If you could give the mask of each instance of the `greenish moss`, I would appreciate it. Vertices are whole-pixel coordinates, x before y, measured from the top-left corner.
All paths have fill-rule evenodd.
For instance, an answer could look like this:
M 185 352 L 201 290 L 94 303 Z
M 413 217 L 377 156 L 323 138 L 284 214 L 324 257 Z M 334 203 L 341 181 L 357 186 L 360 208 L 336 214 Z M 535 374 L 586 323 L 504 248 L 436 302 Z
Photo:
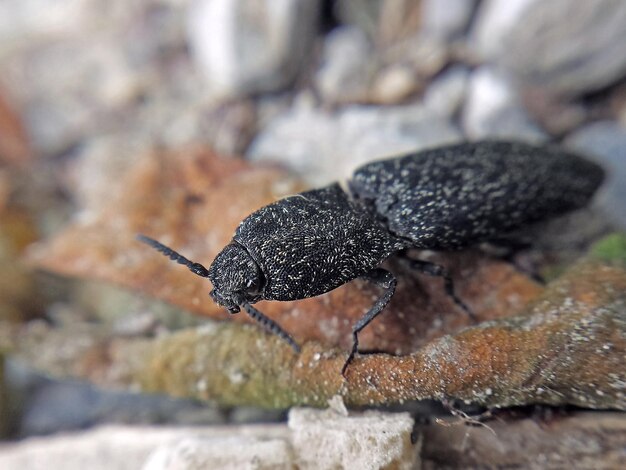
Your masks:
M 626 265 L 626 233 L 613 233 L 596 242 L 592 247 L 590 252 L 591 256 L 600 260 L 615 263 L 615 262 Z

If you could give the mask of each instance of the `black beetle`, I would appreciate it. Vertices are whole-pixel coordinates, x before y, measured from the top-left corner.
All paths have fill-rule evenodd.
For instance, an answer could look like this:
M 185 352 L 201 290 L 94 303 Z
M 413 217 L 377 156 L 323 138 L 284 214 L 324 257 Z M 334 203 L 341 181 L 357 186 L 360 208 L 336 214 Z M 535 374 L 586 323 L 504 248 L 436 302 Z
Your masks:
M 231 242 L 216 257 L 209 270 L 154 240 L 140 234 L 138 238 L 198 275 L 209 278 L 213 286 L 210 296 L 231 313 L 237 313 L 242 308 L 267 329 L 283 338 L 298 352 L 300 348 L 282 328 L 251 305 L 260 300 L 296 300 L 323 294 L 357 278 L 367 279 L 385 289 L 384 293 L 353 327 L 353 346 L 341 372 L 345 372 L 358 349 L 358 333 L 382 311 L 394 293 L 396 280 L 392 273 L 378 266 L 395 253 L 406 257 L 407 249 L 457 250 L 481 243 L 504 239 L 512 233 L 531 224 L 586 205 L 603 180 L 603 169 L 581 157 L 550 146 L 541 147 L 517 142 L 484 141 L 453 145 L 366 164 L 355 171 L 346 192 L 337 183 L 281 199 L 254 212 L 241 222 Z M 413 267 L 426 274 L 443 277 L 447 293 L 471 316 L 470 310 L 455 295 L 451 278 L 443 267 L 429 262 L 407 258 Z

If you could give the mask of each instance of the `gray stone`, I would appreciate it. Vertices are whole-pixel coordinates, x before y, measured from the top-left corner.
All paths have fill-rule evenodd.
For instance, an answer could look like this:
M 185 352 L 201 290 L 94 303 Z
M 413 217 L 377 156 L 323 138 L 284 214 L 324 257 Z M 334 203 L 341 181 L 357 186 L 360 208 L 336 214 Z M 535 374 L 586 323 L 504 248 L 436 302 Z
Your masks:
M 476 0 L 422 0 L 422 27 L 427 34 L 431 34 L 444 39 L 453 39 L 458 37 L 464 33 L 470 21 L 476 5 Z
M 194 425 L 199 424 L 221 424 L 227 419 L 220 410 L 196 401 L 187 399 L 179 399 L 158 395 L 150 395 L 100 389 L 86 382 L 51 379 L 27 367 L 14 359 L 7 363 L 6 372 L 7 391 L 11 398 L 12 430 L 16 437 L 25 438 L 30 436 L 80 430 L 107 423 L 148 424 L 157 424 L 162 423 Z
M 374 38 L 379 34 L 380 28 L 381 17 L 384 13 L 385 2 L 378 0 L 336 0 L 333 14 L 334 13 L 337 17 L 340 23 L 355 26 L 364 31 L 370 38 Z
M 306 178 L 312 185 L 324 184 L 337 179 L 348 177 L 357 166 L 374 159 L 433 146 L 459 141 L 462 137 L 457 129 L 445 119 L 437 117 L 420 105 L 383 107 L 365 106 L 350 106 L 337 113 L 331 113 L 303 106 L 299 106 L 272 119 L 252 143 L 247 156 L 254 161 L 268 161 L 279 162 Z
M 323 99 L 329 102 L 352 102 L 364 100 L 367 95 L 372 76 L 375 71 L 375 60 L 373 60 L 373 49 L 365 33 L 357 27 L 345 26 L 334 30 L 325 37 L 321 66 L 315 77 L 315 83 Z
M 336 4 L 336 10 L 343 24 L 353 25 L 365 33 L 375 48 L 374 59 L 382 76 L 373 80 L 384 83 L 392 77 L 391 82 L 401 83 L 406 91 L 402 93 L 389 93 L 390 99 L 379 84 L 374 84 L 373 102 L 387 103 L 396 102 L 415 89 L 420 82 L 417 78 L 424 79 L 432 76 L 440 71 L 449 61 L 449 41 L 456 33 L 467 18 L 463 19 L 468 12 L 467 3 L 473 3 L 473 0 L 442 0 L 447 4 L 454 4 L 458 10 L 443 12 L 434 0 L 430 6 L 431 12 L 425 12 L 423 2 L 387 0 L 383 1 L 359 0 L 338 0 Z
M 459 111 L 465 99 L 470 73 L 466 67 L 460 65 L 456 65 L 451 67 L 439 76 L 429 85 L 424 94 L 423 98 L 423 102 L 426 107 L 434 113 L 440 116 L 451 118 Z
M 333 30 L 325 39 L 321 65 L 315 77 L 315 85 L 323 100 L 330 103 L 348 103 L 371 102 L 388 104 L 400 102 L 416 90 L 419 84 L 414 67 L 405 64 L 393 63 L 387 66 L 383 65 L 384 56 L 376 52 L 370 40 L 363 30 L 353 26 L 345 26 Z
M 497 0 L 484 0 L 479 7 L 473 27 L 470 33 L 470 44 L 483 59 L 490 60 L 497 58 L 505 51 L 504 39 L 520 20 L 522 14 L 540 0 L 509 0 L 505 1 Z
M 506 74 L 491 67 L 485 66 L 475 69 L 470 78 L 467 99 L 461 117 L 464 132 L 470 139 L 503 138 L 540 142 L 546 140 L 547 136 L 532 120 L 521 105 L 519 96 L 517 91 Z
M 594 157 L 607 171 L 607 181 L 600 195 L 599 202 L 607 214 L 609 219 L 617 223 L 626 230 L 626 128 L 613 121 L 604 121 L 589 124 L 568 136 L 564 143 L 572 148 Z
M 626 40 L 626 2 L 619 0 L 598 0 L 591 2 L 579 2 L 575 4 L 570 0 L 554 0 L 547 2 L 532 0 L 518 0 L 513 2 L 486 2 L 485 7 L 487 20 L 478 21 L 476 36 L 479 47 L 486 56 L 493 57 L 529 83 L 546 88 L 557 94 L 575 95 L 600 89 L 615 82 L 626 75 L 626 55 L 624 51 Z
M 277 90 L 293 80 L 303 58 L 308 56 L 308 50 L 314 37 L 319 2 L 315 0 L 200 0 L 192 4 L 189 14 L 189 41 L 193 57 L 204 74 L 211 93 L 219 97 L 234 97 L 259 92 Z

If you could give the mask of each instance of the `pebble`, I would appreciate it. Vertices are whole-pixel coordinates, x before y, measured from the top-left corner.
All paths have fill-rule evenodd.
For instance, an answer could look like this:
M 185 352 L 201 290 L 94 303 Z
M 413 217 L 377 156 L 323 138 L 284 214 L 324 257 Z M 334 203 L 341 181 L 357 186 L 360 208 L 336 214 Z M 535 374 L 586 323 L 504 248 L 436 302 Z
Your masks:
M 370 469 L 387 468 L 408 469 L 415 468 L 421 444 L 412 444 L 411 435 L 414 425 L 413 420 L 408 413 L 385 413 L 372 411 L 361 414 L 349 414 L 332 408 L 325 410 L 317 410 L 301 408 L 293 408 L 289 414 L 288 426 L 292 433 L 292 441 L 302 468 L 349 468 Z
M 469 39 L 470 46 L 485 60 L 492 60 L 500 56 L 505 50 L 504 40 L 507 36 L 512 28 L 519 24 L 521 15 L 540 0 L 509 0 L 505 2 L 498 0 L 484 0 L 479 6 L 473 26 L 470 32 Z
M 470 75 L 467 95 L 467 99 L 461 117 L 462 126 L 465 133 L 470 139 L 499 138 L 505 138 L 535 142 L 541 142 L 546 140 L 547 136 L 530 117 L 522 106 L 516 89 L 506 73 L 488 66 L 481 66 Z
M 366 99 L 369 87 L 375 68 L 372 46 L 367 36 L 361 29 L 351 26 L 345 26 L 336 29 L 329 33 L 325 39 L 322 55 L 321 66 L 315 76 L 315 84 L 324 101 L 331 102 L 341 102 L 345 103 L 362 101 Z
M 626 128 L 613 121 L 601 121 L 586 125 L 577 131 L 569 135 L 565 141 L 568 146 L 596 158 L 599 163 L 607 170 L 607 181 L 600 195 L 599 202 L 610 219 L 619 224 L 622 228 L 626 229 L 626 187 Z
M 370 100 L 376 103 L 383 104 L 395 104 L 400 103 L 419 89 L 420 83 L 415 72 L 411 67 L 404 65 L 394 65 L 383 69 L 377 74 L 370 93 Z
M 179 399 L 158 395 L 148 395 L 120 391 L 104 390 L 85 382 L 50 379 L 17 361 L 8 361 L 6 375 L 10 393 L 15 396 L 20 396 L 20 402 L 13 403 L 13 431 L 17 433 L 17 437 L 23 437 L 81 430 L 97 425 L 117 423 L 154 424 L 165 422 L 191 425 L 196 424 L 219 424 L 225 422 L 225 415 L 219 410 L 190 399 Z
M 255 93 L 279 90 L 294 80 L 303 59 L 309 56 L 309 49 L 314 38 L 319 2 L 315 0 L 280 0 L 259 2 L 254 0 L 200 0 L 191 4 L 189 11 L 188 37 L 193 59 L 203 73 L 211 93 L 220 98 L 231 98 Z
M 476 4 L 476 0 L 422 0 L 422 28 L 427 34 L 431 34 L 441 38 L 449 40 L 457 38 L 464 33 L 472 17 Z
M 461 65 L 454 65 L 435 78 L 425 91 L 423 98 L 424 105 L 430 110 L 440 116 L 451 118 L 455 116 L 461 107 L 465 99 L 470 73 L 468 69 Z

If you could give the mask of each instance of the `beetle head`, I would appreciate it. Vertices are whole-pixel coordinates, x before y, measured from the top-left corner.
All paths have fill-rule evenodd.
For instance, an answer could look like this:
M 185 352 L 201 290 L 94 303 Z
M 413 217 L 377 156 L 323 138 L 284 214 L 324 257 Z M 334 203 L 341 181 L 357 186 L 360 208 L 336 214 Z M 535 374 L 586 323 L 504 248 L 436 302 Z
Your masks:
M 213 285 L 213 289 L 210 293 L 211 298 L 218 304 L 227 308 L 230 313 L 238 313 L 242 305 L 246 311 L 251 309 L 250 303 L 256 302 L 262 298 L 262 292 L 265 282 L 262 271 L 244 247 L 234 242 L 226 246 L 217 256 L 208 270 L 201 264 L 191 261 L 172 249 L 149 237 L 139 234 L 136 239 L 152 247 L 174 261 L 185 266 L 198 276 L 209 278 Z
M 238 313 L 242 304 L 256 302 L 262 298 L 263 276 L 260 268 L 245 248 L 238 244 L 230 243 L 217 256 L 209 268 L 208 276 L 214 288 L 210 293 L 211 298 L 218 304 L 227 308 L 230 313 Z

